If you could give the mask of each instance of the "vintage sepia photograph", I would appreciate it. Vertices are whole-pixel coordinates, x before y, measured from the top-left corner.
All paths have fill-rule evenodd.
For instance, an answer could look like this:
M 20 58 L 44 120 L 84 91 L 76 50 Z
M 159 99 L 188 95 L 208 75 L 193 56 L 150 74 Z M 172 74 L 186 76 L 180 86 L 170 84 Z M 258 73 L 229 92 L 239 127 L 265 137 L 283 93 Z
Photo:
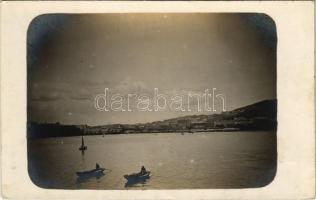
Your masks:
M 275 22 L 268 15 L 260 13 L 138 13 L 52 14 L 37 15 L 29 24 L 27 34 L 27 166 L 30 179 L 38 187 L 48 189 L 136 190 L 167 189 L 229 189 L 260 188 L 272 183 L 277 172 L 277 54 L 277 35 Z

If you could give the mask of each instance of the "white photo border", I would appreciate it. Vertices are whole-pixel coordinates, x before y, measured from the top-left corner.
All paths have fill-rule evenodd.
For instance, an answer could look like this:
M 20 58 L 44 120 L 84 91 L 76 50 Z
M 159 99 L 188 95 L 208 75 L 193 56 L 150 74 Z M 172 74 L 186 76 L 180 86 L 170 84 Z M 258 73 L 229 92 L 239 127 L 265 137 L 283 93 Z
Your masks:
M 152 199 L 298 199 L 313 198 L 315 191 L 315 107 L 314 74 L 314 3 L 310 1 L 215 1 L 208 2 L 204 1 L 149 2 L 139 1 L 44 1 L 24 2 L 20 1 L 1 2 L 1 158 L 2 194 L 4 198 L 25 199 Z M 46 189 L 40 188 L 33 184 L 29 177 L 27 168 L 26 111 L 27 83 L 26 44 L 27 30 L 30 23 L 35 17 L 42 14 L 57 13 L 164 13 L 265 13 L 275 21 L 277 32 L 277 88 L 278 114 L 277 147 L 278 157 L 276 177 L 270 184 L 262 188 L 244 189 L 211 189 L 177 190 L 65 190 Z

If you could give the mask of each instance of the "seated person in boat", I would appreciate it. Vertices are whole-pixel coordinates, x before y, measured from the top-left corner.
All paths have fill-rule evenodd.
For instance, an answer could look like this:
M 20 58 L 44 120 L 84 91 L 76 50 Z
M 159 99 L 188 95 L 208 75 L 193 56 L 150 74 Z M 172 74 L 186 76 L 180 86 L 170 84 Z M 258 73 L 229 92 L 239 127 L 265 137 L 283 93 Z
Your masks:
M 143 175 L 147 173 L 147 171 L 145 167 L 143 165 L 141 168 L 140 175 Z
M 100 167 L 98 163 L 96 163 L 96 169 L 100 169 Z

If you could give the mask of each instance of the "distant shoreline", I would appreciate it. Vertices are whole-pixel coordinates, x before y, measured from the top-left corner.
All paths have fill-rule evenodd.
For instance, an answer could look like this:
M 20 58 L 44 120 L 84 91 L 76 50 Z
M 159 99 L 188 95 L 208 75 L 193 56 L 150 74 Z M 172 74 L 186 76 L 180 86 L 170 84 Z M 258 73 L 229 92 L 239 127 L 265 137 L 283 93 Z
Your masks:
M 277 127 L 277 100 L 266 100 L 254 104 L 219 114 L 205 115 L 192 115 L 174 118 L 161 121 L 157 121 L 149 123 L 127 124 L 113 124 L 97 126 L 79 125 L 63 125 L 59 123 L 44 123 L 28 122 L 27 131 L 27 138 L 33 138 L 62 137 L 73 136 L 98 135 L 105 135 L 141 133 L 160 133 L 177 132 L 182 133 L 189 132 L 187 133 L 202 132 L 223 132 L 246 131 L 276 131 Z
M 210 133 L 208 134 L 215 133 L 228 133 L 237 132 L 241 133 L 254 132 L 276 132 L 276 130 L 211 130 L 213 131 L 207 130 L 199 130 L 201 131 L 191 132 L 147 132 L 129 133 L 117 133 L 99 134 L 88 134 L 78 135 L 60 136 L 46 137 L 28 138 L 29 139 L 34 140 L 41 139 L 58 138 L 69 137 L 73 137 L 98 136 L 104 137 L 108 136 L 119 135 L 130 135 L 149 134 L 153 135 L 158 134 L 171 134 L 186 135 L 190 135 L 200 133 Z

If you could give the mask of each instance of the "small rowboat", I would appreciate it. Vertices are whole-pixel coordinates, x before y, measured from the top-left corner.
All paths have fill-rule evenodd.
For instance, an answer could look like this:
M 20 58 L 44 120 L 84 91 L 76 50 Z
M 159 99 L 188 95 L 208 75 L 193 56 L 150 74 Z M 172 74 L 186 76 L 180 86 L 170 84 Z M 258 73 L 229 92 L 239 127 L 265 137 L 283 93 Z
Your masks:
M 143 174 L 139 173 L 135 173 L 128 175 L 124 175 L 124 178 L 129 182 L 140 182 L 145 181 L 150 178 L 151 174 L 150 170 L 149 172 L 148 170 L 147 172 Z
M 90 170 L 88 171 L 76 172 L 77 176 L 80 178 L 85 178 L 96 177 L 102 175 L 103 175 L 103 173 L 105 169 L 106 168 L 99 168 L 97 169 Z

